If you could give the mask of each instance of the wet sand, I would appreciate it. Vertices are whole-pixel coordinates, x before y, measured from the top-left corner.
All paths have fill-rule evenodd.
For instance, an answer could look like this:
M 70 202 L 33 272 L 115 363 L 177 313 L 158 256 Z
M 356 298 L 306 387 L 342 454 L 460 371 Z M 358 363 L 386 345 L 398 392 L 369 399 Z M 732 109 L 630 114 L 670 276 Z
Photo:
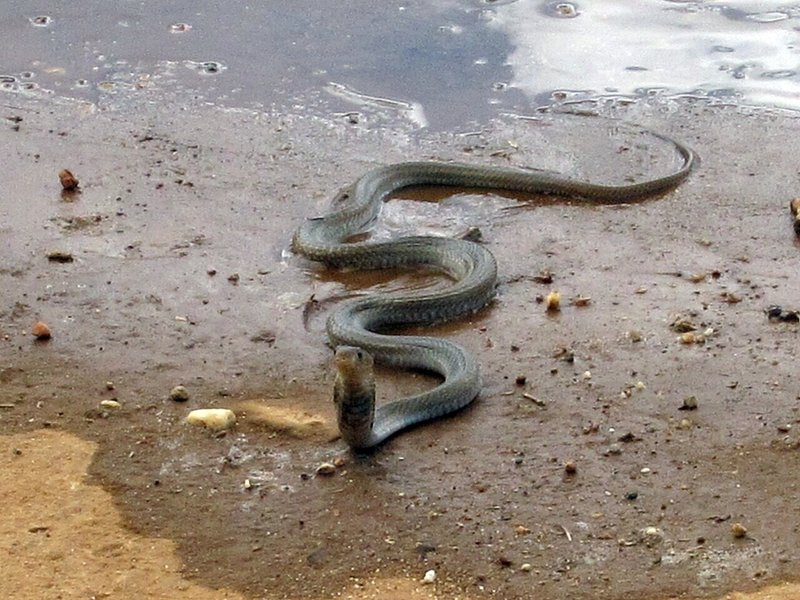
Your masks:
M 394 596 L 487 597 L 596 599 L 721 597 L 790 580 L 798 571 L 798 445 L 797 324 L 769 322 L 763 310 L 773 304 L 797 309 L 799 253 L 787 205 L 797 194 L 798 119 L 784 114 L 676 102 L 634 104 L 597 117 L 543 114 L 536 119 L 490 123 L 481 131 L 414 137 L 407 131 L 296 115 L 273 116 L 146 104 L 124 111 L 98 111 L 91 105 L 4 97 L 0 140 L 7 150 L 1 206 L 0 309 L 4 505 L 18 509 L 3 518 L 2 545 L 10 549 L 6 597 L 83 594 L 69 576 L 82 567 L 97 593 L 129 594 L 116 570 L 150 563 L 168 565 L 162 596 L 204 597 L 195 587 L 229 590 L 218 597 L 317 598 L 339 593 Z M 497 302 L 473 319 L 436 329 L 480 356 L 486 389 L 473 408 L 401 435 L 370 456 L 355 457 L 325 435 L 273 431 L 244 410 L 235 429 L 222 436 L 187 426 L 182 421 L 190 408 L 262 405 L 331 419 L 331 374 L 323 327 L 327 311 L 366 286 L 426 285 L 427 280 L 326 273 L 288 253 L 290 234 L 301 218 L 326 211 L 330 197 L 372 166 L 400 160 L 434 158 L 537 166 L 611 183 L 652 176 L 674 169 L 678 159 L 666 144 L 609 118 L 635 123 L 683 140 L 697 150 L 702 162 L 686 184 L 661 198 L 626 206 L 596 206 L 543 199 L 517 210 L 513 199 L 464 196 L 442 204 L 397 202 L 403 209 L 387 229 L 412 227 L 452 233 L 475 224 L 501 264 Z M 425 378 L 383 373 L 380 393 L 387 399 L 431 383 Z M 549 317 L 537 299 L 552 290 L 592 300 Z M 150 558 L 133 558 L 108 545 L 82 547 L 82 540 L 104 537 L 150 547 Z M 704 344 L 682 344 L 670 324 L 681 314 L 707 334 Z M 57 173 L 67 167 L 81 180 L 81 194 L 62 198 Z M 313 476 L 318 464 L 341 456 L 344 463 L 331 478 Z M 27 596 L 14 583 L 24 570 L 44 587 Z M 49 324 L 53 339 L 37 343 L 28 332 L 37 319 Z M 187 404 L 166 398 L 177 383 L 190 390 Z M 761 598 L 793 597 L 797 588 L 777 587 Z M 54 250 L 72 255 L 71 263 L 47 260 Z M 438 574 L 432 587 L 418 584 L 429 568 Z M 80 493 L 75 509 L 52 503 Z M 554 273 L 551 285 L 535 281 L 543 269 Z M 748 534 L 734 538 L 732 524 L 744 524 Z M 693 395 L 697 409 L 680 410 Z M 78 549 L 91 554 L 72 564 Z M 158 578 L 134 571 L 125 577 Z M 114 398 L 121 408 L 100 406 Z

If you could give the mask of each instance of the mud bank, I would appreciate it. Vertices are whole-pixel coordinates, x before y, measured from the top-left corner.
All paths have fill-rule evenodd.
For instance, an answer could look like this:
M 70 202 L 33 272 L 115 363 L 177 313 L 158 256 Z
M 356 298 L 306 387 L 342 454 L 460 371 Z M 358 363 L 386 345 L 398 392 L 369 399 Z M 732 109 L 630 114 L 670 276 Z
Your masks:
M 23 480 L 79 481 L 86 463 L 93 501 L 120 515 L 85 523 L 117 538 L 169 540 L 155 550 L 183 580 L 168 589 L 229 589 L 229 597 L 316 598 L 366 587 L 374 580 L 415 582 L 399 592 L 453 597 L 560 598 L 596 599 L 717 597 L 797 577 L 799 540 L 797 324 L 769 321 L 764 311 L 770 305 L 798 308 L 800 255 L 787 205 L 798 193 L 799 122 L 793 116 L 687 103 L 638 104 L 583 116 L 546 113 L 446 135 L 424 136 L 342 120 L 154 105 L 104 113 L 89 105 L 4 98 L 0 142 L 6 150 L 0 208 L 0 351 L 0 432 L 4 437 L 3 503 L 26 509 L 41 501 L 46 524 L 23 511 L 3 518 L 3 545 L 32 550 L 11 559 L 12 569 L 47 568 L 34 544 L 65 542 L 47 557 L 66 572 L 75 539 L 58 537 L 60 512 Z M 324 212 L 332 196 L 372 166 L 399 160 L 434 158 L 537 166 L 610 183 L 647 177 L 674 169 L 679 157 L 641 127 L 678 137 L 696 149 L 702 162 L 686 184 L 663 197 L 625 206 L 597 206 L 548 200 L 477 196 L 465 192 L 442 203 L 390 202 L 382 232 L 427 231 L 452 234 L 476 225 L 501 265 L 497 302 L 472 320 L 436 329 L 480 356 L 486 390 L 470 410 L 397 437 L 371 456 L 354 457 L 323 428 L 331 421 L 329 356 L 323 329 L 326 312 L 354 293 L 430 283 L 429 278 L 330 274 L 290 255 L 288 241 L 300 218 Z M 253 406 L 311 414 L 322 427 L 312 433 L 277 431 L 243 411 L 234 430 L 218 435 L 184 425 L 189 408 Z M 387 399 L 431 383 L 423 377 L 382 374 L 381 393 Z M 538 298 L 552 290 L 592 301 L 548 316 Z M 81 193 L 62 197 L 57 173 L 70 168 L 81 182 Z M 696 328 L 704 343 L 682 343 L 674 322 L 682 319 Z M 133 562 L 107 546 L 96 547 L 90 560 Z M 29 333 L 37 319 L 51 326 L 52 340 L 37 343 Z M 332 477 L 314 477 L 316 466 L 340 456 L 343 463 Z M 75 588 L 68 577 L 41 580 L 67 597 Z M 167 398 L 178 383 L 190 392 L 185 404 Z M 430 568 L 438 575 L 433 587 L 416 585 Z M 731 534 L 734 522 L 747 528 L 743 538 Z M 72 259 L 62 263 L 47 258 L 55 251 Z

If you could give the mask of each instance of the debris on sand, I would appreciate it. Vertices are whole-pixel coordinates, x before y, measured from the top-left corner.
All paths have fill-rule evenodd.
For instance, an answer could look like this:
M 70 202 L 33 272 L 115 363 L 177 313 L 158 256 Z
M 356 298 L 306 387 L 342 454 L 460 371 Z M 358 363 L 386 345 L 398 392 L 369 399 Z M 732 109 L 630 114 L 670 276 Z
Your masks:
M 74 257 L 70 252 L 61 250 L 52 250 L 47 253 L 47 257 L 49 261 L 53 262 L 64 263 L 70 263 L 74 261 Z
M 765 311 L 770 321 L 791 322 L 800 322 L 800 311 L 785 309 L 779 305 L 770 305 Z

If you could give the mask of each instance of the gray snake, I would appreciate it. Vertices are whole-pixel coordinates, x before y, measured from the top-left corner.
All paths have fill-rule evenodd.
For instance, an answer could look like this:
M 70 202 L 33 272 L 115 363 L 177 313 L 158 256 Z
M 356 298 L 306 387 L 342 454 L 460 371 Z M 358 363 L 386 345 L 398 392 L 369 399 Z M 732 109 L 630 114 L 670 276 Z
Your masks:
M 673 144 L 683 159 L 683 166 L 669 175 L 637 183 L 614 186 L 589 183 L 546 172 L 500 167 L 438 162 L 409 162 L 377 167 L 364 175 L 349 189 L 349 198 L 343 207 L 322 217 L 307 219 L 294 234 L 293 251 L 330 267 L 364 269 L 428 266 L 450 276 L 455 283 L 446 289 L 409 294 L 375 295 L 351 302 L 327 318 L 327 334 L 336 351 L 335 362 L 337 371 L 334 392 L 339 428 L 343 438 L 353 449 L 366 449 L 377 445 L 404 428 L 454 412 L 470 404 L 482 387 L 476 358 L 456 344 L 435 337 L 390 335 L 379 332 L 400 325 L 441 323 L 479 310 L 492 301 L 498 272 L 495 258 L 486 248 L 468 240 L 416 235 L 387 241 L 363 241 L 348 243 L 347 239 L 362 231 L 375 219 L 383 203 L 393 192 L 414 185 L 459 186 L 571 197 L 607 203 L 621 203 L 670 190 L 686 178 L 696 158 L 689 148 L 671 138 L 655 135 Z M 440 375 L 444 380 L 432 390 L 375 406 L 373 358 L 380 363 L 401 369 L 422 370 Z

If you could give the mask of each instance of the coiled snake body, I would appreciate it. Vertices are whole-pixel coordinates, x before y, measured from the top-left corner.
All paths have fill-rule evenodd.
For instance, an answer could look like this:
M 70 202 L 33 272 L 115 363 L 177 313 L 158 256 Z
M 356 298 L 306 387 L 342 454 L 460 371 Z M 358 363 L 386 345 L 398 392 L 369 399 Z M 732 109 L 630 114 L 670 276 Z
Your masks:
M 498 269 L 493 255 L 483 247 L 468 240 L 423 236 L 405 237 L 388 241 L 345 242 L 348 238 L 362 231 L 377 215 L 384 200 L 399 189 L 414 185 L 456 186 L 548 194 L 617 204 L 668 190 L 681 182 L 690 173 L 695 157 L 689 148 L 671 139 L 658 136 L 672 143 L 683 158 L 683 166 L 669 175 L 639 183 L 615 186 L 593 184 L 550 173 L 511 168 L 435 162 L 409 162 L 380 167 L 368 172 L 352 186 L 346 206 L 323 217 L 305 220 L 293 237 L 293 251 L 330 266 L 360 269 L 383 269 L 399 267 L 428 266 L 447 274 L 456 282 L 447 289 L 414 294 L 376 295 L 353 301 L 331 315 L 326 323 L 330 342 L 336 348 L 335 363 L 337 371 L 334 394 L 341 437 L 355 450 L 373 447 L 404 428 L 456 411 L 468 405 L 480 392 L 480 373 L 475 358 L 460 346 L 436 337 L 388 335 L 379 332 L 398 325 L 438 323 L 477 311 L 493 299 Z M 432 390 L 376 406 L 372 357 L 380 363 L 403 369 L 416 369 L 436 373 L 444 380 Z

